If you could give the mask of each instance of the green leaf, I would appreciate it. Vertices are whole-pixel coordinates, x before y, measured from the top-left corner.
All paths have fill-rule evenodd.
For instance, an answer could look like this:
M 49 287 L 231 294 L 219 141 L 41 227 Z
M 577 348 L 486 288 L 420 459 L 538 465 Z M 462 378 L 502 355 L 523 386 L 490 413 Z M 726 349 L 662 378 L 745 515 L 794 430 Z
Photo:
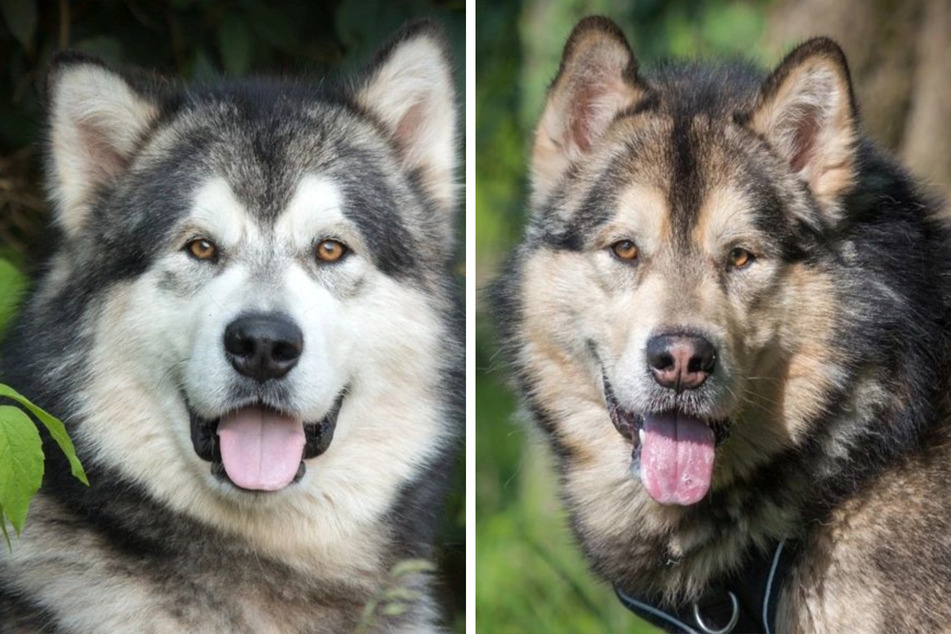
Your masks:
M 390 573 L 391 578 L 398 578 L 409 574 L 430 573 L 435 571 L 436 567 L 431 561 L 423 559 L 407 559 L 401 561 L 394 566 Z
M 0 259 L 0 337 L 15 313 L 26 286 L 26 280 L 17 268 L 4 259 Z
M 408 610 L 408 606 L 402 604 L 396 603 L 392 603 L 384 606 L 380 613 L 386 616 L 399 616 L 403 614 Z
M 364 634 L 370 631 L 376 621 L 375 614 L 378 603 L 376 599 L 371 599 L 365 606 L 355 630 L 355 634 Z
M 251 42 L 249 30 L 244 22 L 234 15 L 228 15 L 218 28 L 218 43 L 223 65 L 228 73 L 234 75 L 243 75 L 248 69 L 251 58 Z
M 46 428 L 54 440 L 60 448 L 70 463 L 72 475 L 83 483 L 89 485 L 87 477 L 76 453 L 75 448 L 66 431 L 65 427 L 61 421 L 34 404 L 7 385 L 0 384 L 0 397 L 6 397 L 19 403 L 35 415 Z
M 21 44 L 26 51 L 33 51 L 33 38 L 36 30 L 37 20 L 36 2 L 32 0 L 0 0 L 0 10 L 7 25 L 13 35 Z
M 383 599 L 388 603 L 397 602 L 401 602 L 405 603 L 419 601 L 422 597 L 422 593 L 414 589 L 401 586 L 396 586 L 383 593 Z
M 9 406 L 0 406 L 0 502 L 7 517 L 18 535 L 22 531 L 30 501 L 41 485 L 43 473 L 43 463 L 42 442 L 33 421 L 20 408 Z

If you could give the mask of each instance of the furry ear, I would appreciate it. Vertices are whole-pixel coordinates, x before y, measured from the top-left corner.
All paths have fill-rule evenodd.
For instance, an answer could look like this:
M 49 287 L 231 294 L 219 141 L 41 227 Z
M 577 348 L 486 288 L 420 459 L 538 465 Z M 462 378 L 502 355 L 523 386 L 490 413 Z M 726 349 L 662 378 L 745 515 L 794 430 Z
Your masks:
M 603 17 L 588 17 L 580 21 L 573 30 L 565 46 L 559 71 L 549 90 L 546 105 L 535 134 L 532 162 L 533 203 L 538 204 L 548 196 L 572 163 L 583 158 L 606 131 L 617 114 L 645 96 L 647 91 L 637 78 L 637 63 L 625 36 L 613 22 Z
M 814 38 L 801 45 L 789 54 L 765 82 L 751 114 L 741 116 L 752 129 L 761 134 L 788 163 L 796 175 L 808 184 L 817 200 L 825 206 L 831 205 L 853 182 L 855 171 L 854 145 L 857 139 L 857 116 L 846 58 L 839 46 L 827 38 Z
M 47 81 L 49 120 L 49 188 L 56 210 L 56 219 L 69 237 L 80 230 L 96 191 L 119 176 L 126 168 L 139 140 L 158 115 L 157 105 L 134 89 L 126 80 L 94 58 L 66 52 L 54 58 Z
M 409 170 L 418 170 L 424 189 L 447 211 L 452 208 L 455 197 L 454 173 L 456 160 L 456 128 L 455 99 L 448 43 L 442 29 L 432 22 L 423 20 L 408 24 L 377 54 L 356 94 L 357 102 L 380 121 L 394 138 L 400 150 L 403 163 Z

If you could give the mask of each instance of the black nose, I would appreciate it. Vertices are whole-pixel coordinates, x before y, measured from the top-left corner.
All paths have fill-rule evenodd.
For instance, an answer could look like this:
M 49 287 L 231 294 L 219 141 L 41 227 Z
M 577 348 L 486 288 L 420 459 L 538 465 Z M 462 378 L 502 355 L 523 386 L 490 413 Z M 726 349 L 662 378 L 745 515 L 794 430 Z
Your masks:
M 279 314 L 253 314 L 239 317 L 226 328 L 224 336 L 224 344 L 227 356 L 233 367 L 241 374 L 260 382 L 284 377 L 298 362 L 303 350 L 303 334 L 298 326 L 287 317 Z
M 713 372 L 716 360 L 716 349 L 708 340 L 700 336 L 680 334 L 676 335 L 661 335 L 653 337 L 648 341 L 646 351 L 648 365 L 656 382 L 666 388 L 674 389 L 679 392 L 685 389 L 695 389 L 701 386 Z

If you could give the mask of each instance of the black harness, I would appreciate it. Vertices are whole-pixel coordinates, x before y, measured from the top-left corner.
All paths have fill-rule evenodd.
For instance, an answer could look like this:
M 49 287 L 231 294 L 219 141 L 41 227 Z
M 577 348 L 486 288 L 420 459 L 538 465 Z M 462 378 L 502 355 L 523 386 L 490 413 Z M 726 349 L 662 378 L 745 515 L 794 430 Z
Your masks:
M 785 578 L 795 558 L 796 550 L 794 543 L 785 541 L 777 544 L 773 552 L 756 557 L 742 569 L 710 585 L 699 601 L 665 610 L 655 607 L 661 602 L 644 597 L 634 597 L 615 586 L 615 592 L 623 605 L 644 620 L 673 634 L 728 634 L 732 632 L 748 634 L 775 634 L 776 603 Z

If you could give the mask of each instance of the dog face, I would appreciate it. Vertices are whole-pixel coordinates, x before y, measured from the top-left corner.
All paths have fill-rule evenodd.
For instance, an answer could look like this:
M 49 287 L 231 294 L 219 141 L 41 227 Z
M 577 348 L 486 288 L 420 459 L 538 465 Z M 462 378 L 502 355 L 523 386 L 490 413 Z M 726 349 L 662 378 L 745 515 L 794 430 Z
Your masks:
M 354 380 L 360 363 L 380 364 L 388 343 L 359 335 L 369 332 L 395 308 L 374 294 L 386 287 L 386 276 L 373 262 L 374 251 L 354 221 L 347 221 L 342 189 L 327 178 L 305 174 L 281 214 L 269 223 L 249 215 L 224 178 L 211 178 L 198 185 L 192 209 L 170 230 L 171 243 L 151 262 L 148 271 L 127 289 L 129 303 L 111 325 L 117 333 L 114 347 L 131 352 L 121 339 L 142 343 L 134 355 L 154 362 L 136 367 L 142 381 L 160 383 L 165 372 L 181 387 L 181 395 L 189 409 L 190 443 L 198 456 L 212 462 L 212 475 L 247 490 L 281 490 L 306 473 L 305 459 L 315 458 L 330 446 L 347 384 Z M 247 454 L 272 455 L 270 461 Z
M 839 197 L 853 181 L 854 117 L 848 75 L 840 50 L 828 40 L 811 41 L 790 55 L 765 82 L 745 67 L 679 69 L 641 78 L 627 42 L 613 23 L 591 18 L 580 23 L 571 36 L 536 133 L 532 170 L 532 219 L 516 268 L 503 279 L 502 304 L 518 315 L 515 358 L 523 384 L 563 452 L 579 459 L 569 467 L 607 473 L 618 466 L 618 447 L 624 445 L 632 472 L 655 503 L 690 506 L 702 500 L 715 484 L 724 486 L 777 452 L 805 439 L 806 423 L 821 407 L 818 395 L 837 380 L 837 361 L 827 361 L 837 297 L 825 267 L 831 255 L 822 238 L 840 219 Z M 587 408 L 593 400 L 602 403 L 597 430 Z M 609 419 L 621 435 L 604 436 Z
M 91 59 L 62 57 L 50 74 L 50 188 L 63 241 L 36 301 L 71 296 L 93 298 L 77 308 L 77 329 L 86 343 L 78 375 L 77 434 L 93 461 L 118 470 L 177 508 L 234 528 L 232 510 L 254 514 L 258 508 L 284 508 L 282 518 L 324 516 L 322 527 L 310 529 L 326 546 L 353 521 L 378 516 L 424 457 L 446 444 L 445 405 L 430 389 L 446 370 L 441 353 L 450 301 L 444 289 L 447 265 L 453 254 L 454 99 L 445 42 L 434 26 L 418 25 L 399 34 L 356 81 L 336 87 L 259 81 L 184 89 L 123 76 Z M 274 529 L 263 524 L 249 528 L 275 542 Z

